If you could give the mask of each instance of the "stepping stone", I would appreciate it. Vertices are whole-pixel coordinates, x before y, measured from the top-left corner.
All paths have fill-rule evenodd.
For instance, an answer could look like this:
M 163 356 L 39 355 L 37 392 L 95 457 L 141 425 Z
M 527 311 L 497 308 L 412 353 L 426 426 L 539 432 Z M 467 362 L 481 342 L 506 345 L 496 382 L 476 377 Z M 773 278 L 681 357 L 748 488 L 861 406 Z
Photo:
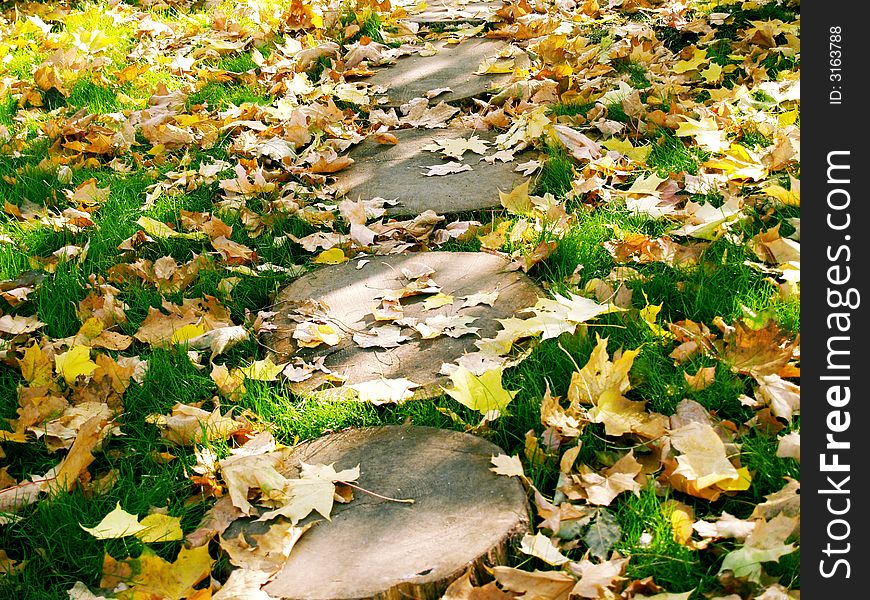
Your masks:
M 452 161 L 441 154 L 422 149 L 437 139 L 469 138 L 472 134 L 493 144 L 498 132 L 451 128 L 439 129 L 405 129 L 391 132 L 399 139 L 396 145 L 382 144 L 370 138 L 353 148 L 348 155 L 356 162 L 336 175 L 336 180 L 331 186 L 338 196 L 346 195 L 353 200 L 380 197 L 389 200 L 398 200 L 398 204 L 387 209 L 388 216 L 416 216 L 430 209 L 441 215 L 501 207 L 498 189 L 508 192 L 528 178 L 515 170 L 517 165 L 532 158 L 533 152 L 518 153 L 512 162 L 495 161 L 494 165 L 481 160 L 481 156 L 472 152 L 466 152 L 461 161 L 474 169 L 442 176 L 426 176 L 429 167 Z M 486 154 L 494 154 L 497 150 L 492 144 Z
M 482 0 L 459 1 L 455 0 L 432 0 L 423 11 L 411 14 L 406 20 L 422 24 L 468 22 L 483 22 L 493 20 L 498 10 L 502 8 L 503 4 L 502 0 L 492 0 L 488 1 Z M 407 9 L 411 9 L 419 3 L 415 0 L 406 3 L 400 2 L 398 6 L 403 6 Z
M 450 386 L 449 378 L 439 373 L 443 363 L 453 364 L 466 353 L 476 352 L 475 340 L 494 337 L 503 327 L 495 320 L 509 318 L 536 303 L 540 290 L 526 274 L 506 269 L 510 263 L 502 257 L 476 252 L 426 252 L 387 256 L 371 256 L 362 268 L 358 268 L 359 260 L 315 270 L 295 280 L 277 295 L 272 323 L 277 327 L 263 340 L 282 362 L 294 357 L 303 359 L 310 364 L 321 358 L 332 372 L 345 378 L 344 386 L 320 391 L 320 395 L 331 398 L 353 395 L 348 386 L 387 379 L 407 379 L 421 386 L 413 390 L 415 399 L 433 397 L 442 393 L 440 385 Z M 361 347 L 352 336 L 389 323 L 375 320 L 372 307 L 379 306 L 384 289 L 399 290 L 410 284 L 402 269 L 419 272 L 428 268 L 435 270 L 429 277 L 441 287 L 441 293 L 454 296 L 454 303 L 425 311 L 424 302 L 434 294 L 412 296 L 401 299 L 405 318 L 415 318 L 421 321 L 440 315 L 478 318 L 467 326 L 479 328 L 477 336 L 470 333 L 456 338 L 444 335 L 426 340 L 414 329 L 403 325 L 400 332 L 409 339 L 392 348 Z M 336 346 L 319 345 L 313 348 L 301 348 L 293 337 L 297 325 L 296 310 L 310 300 L 319 301 L 327 306 L 326 319 L 343 337 Z M 289 384 L 293 391 L 301 394 L 312 393 L 329 380 L 323 372 L 315 371 L 311 378 Z M 492 306 L 484 304 L 462 308 L 463 297 L 495 291 L 499 293 Z
M 356 490 L 350 503 L 334 505 L 330 521 L 321 520 L 297 542 L 284 566 L 262 590 L 275 597 L 298 600 L 390 599 L 394 598 L 439 599 L 449 584 L 471 568 L 476 581 L 485 576 L 485 567 L 506 563 L 508 548 L 514 539 L 528 530 L 528 509 L 525 491 L 517 478 L 497 475 L 490 470 L 492 456 L 504 453 L 499 447 L 475 435 L 424 427 L 390 426 L 343 431 L 300 445 L 290 460 L 288 477 L 298 476 L 299 461 L 309 464 L 334 464 L 337 471 L 360 466 L 360 477 L 354 484 L 385 497 L 414 500 L 413 504 L 387 501 Z M 239 520 L 223 536 L 231 539 L 241 534 L 262 534 L 270 524 Z
M 375 86 L 387 87 L 386 100 L 381 106 L 400 106 L 415 98 L 424 97 L 431 90 L 450 87 L 452 91 L 440 94 L 431 99 L 429 103 L 450 102 L 480 96 L 492 89 L 506 86 L 512 79 L 512 73 L 478 75 L 474 73 L 485 59 L 496 56 L 510 45 L 505 41 L 479 38 L 469 38 L 458 44 L 449 44 L 445 39 L 434 43 L 438 53 L 430 56 L 412 55 L 399 58 L 396 63 L 376 69 L 376 73 L 363 81 Z M 515 66 L 526 69 L 530 63 L 528 56 L 522 51 L 515 50 Z

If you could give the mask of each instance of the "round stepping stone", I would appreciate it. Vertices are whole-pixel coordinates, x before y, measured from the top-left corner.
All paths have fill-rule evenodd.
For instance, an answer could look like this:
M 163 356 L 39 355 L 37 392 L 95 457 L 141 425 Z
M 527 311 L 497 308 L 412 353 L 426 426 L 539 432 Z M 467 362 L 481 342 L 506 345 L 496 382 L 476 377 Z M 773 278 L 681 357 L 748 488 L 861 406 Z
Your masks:
M 461 162 L 469 165 L 474 169 L 441 176 L 426 176 L 430 166 L 445 164 L 456 159 L 446 158 L 440 153 L 422 149 L 438 139 L 468 138 L 474 135 L 493 144 L 498 134 L 493 131 L 480 131 L 469 129 L 448 128 L 436 130 L 410 129 L 391 132 L 399 139 L 397 145 L 381 144 L 370 137 L 348 153 L 355 163 L 336 174 L 336 180 L 331 186 L 337 197 L 345 195 L 354 200 L 360 199 L 367 200 L 377 197 L 398 201 L 397 205 L 386 208 L 388 216 L 416 216 L 430 209 L 441 215 L 500 207 L 499 189 L 507 193 L 529 177 L 515 171 L 517 165 L 531 159 L 534 153 L 529 151 L 516 154 L 514 160 L 509 162 L 496 161 L 492 164 L 481 160 L 481 155 L 466 151 Z M 487 155 L 497 152 L 492 144 Z
M 471 37 L 457 44 L 449 44 L 445 39 L 434 43 L 437 53 L 430 56 L 412 55 L 399 58 L 395 64 L 376 69 L 376 73 L 365 80 L 368 84 L 387 87 L 386 102 L 382 106 L 400 106 L 415 98 L 424 97 L 431 90 L 450 87 L 452 91 L 442 93 L 431 99 L 430 103 L 449 102 L 483 95 L 491 89 L 505 86 L 512 81 L 512 73 L 487 74 L 479 75 L 474 73 L 486 58 L 494 57 L 510 44 L 504 41 Z M 515 63 L 518 68 L 527 68 L 530 62 L 526 53 L 519 52 Z
M 343 387 L 329 387 L 317 393 L 327 397 L 352 396 L 349 386 L 392 379 L 407 379 L 421 386 L 412 390 L 415 398 L 433 397 L 442 393 L 440 386 L 449 386 L 449 378 L 439 373 L 443 363 L 453 364 L 465 354 L 477 351 L 475 340 L 494 337 L 503 326 L 495 320 L 509 318 L 536 303 L 540 290 L 525 273 L 507 270 L 509 263 L 505 258 L 483 253 L 426 252 L 387 256 L 373 256 L 360 268 L 358 259 L 339 265 L 320 268 L 295 280 L 278 294 L 274 308 L 273 324 L 277 327 L 265 338 L 266 345 L 274 351 L 282 362 L 294 357 L 303 359 L 310 364 L 319 359 L 335 374 L 345 377 Z M 390 322 L 374 320 L 373 307 L 378 307 L 384 290 L 400 290 L 410 283 L 402 271 L 419 272 L 434 269 L 429 278 L 440 286 L 441 293 L 454 297 L 454 303 L 425 311 L 425 301 L 431 294 L 402 298 L 403 316 L 421 321 L 441 315 L 448 316 L 477 317 L 469 326 L 479 328 L 478 335 L 468 334 L 456 338 L 444 335 L 424 340 L 416 330 L 405 326 L 401 328 L 401 334 L 409 339 L 392 348 L 361 347 L 352 337 Z M 293 337 L 297 324 L 297 310 L 310 300 L 318 301 L 327 306 L 326 319 L 343 336 L 335 347 L 324 344 L 311 348 L 301 348 Z M 328 381 L 327 374 L 315 370 L 313 376 L 303 381 L 290 383 L 291 390 L 299 394 L 312 393 Z M 463 308 L 464 297 L 495 291 L 499 293 L 492 306 L 484 304 Z
M 424 427 L 388 426 L 344 431 L 301 444 L 290 459 L 290 477 L 298 476 L 299 461 L 309 464 L 334 464 L 337 470 L 360 467 L 360 477 L 354 484 L 380 495 L 398 499 L 414 499 L 412 504 L 389 501 L 355 490 L 352 502 L 334 505 L 330 522 L 310 515 L 304 522 L 321 520 L 300 538 L 286 564 L 262 590 L 277 598 L 300 600 L 335 600 L 371 598 L 439 598 L 449 584 L 470 568 L 479 577 L 484 575 L 485 567 L 505 563 L 511 541 L 528 530 L 528 509 L 525 491 L 517 478 L 497 475 L 490 470 L 492 456 L 504 453 L 499 447 L 475 435 Z M 242 520 L 232 524 L 223 537 L 263 533 L 270 525 Z

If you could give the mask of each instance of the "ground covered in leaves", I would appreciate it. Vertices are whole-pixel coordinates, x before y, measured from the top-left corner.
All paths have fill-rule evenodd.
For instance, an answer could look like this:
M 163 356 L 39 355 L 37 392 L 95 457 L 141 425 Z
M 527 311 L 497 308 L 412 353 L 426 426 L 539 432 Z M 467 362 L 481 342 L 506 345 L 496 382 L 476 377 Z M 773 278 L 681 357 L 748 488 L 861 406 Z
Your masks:
M 512 0 L 481 21 L 421 25 L 413 20 L 423 4 L 370 0 L 149 1 L 0 3 L 0 418 L 0 596 L 22 598 L 217 598 L 254 597 L 305 532 L 299 521 L 351 498 L 357 473 L 314 464 L 293 480 L 278 472 L 292 444 L 347 427 L 401 422 L 463 430 L 492 439 L 509 453 L 493 458 L 495 472 L 521 478 L 529 492 L 534 527 L 482 591 L 463 577 L 449 589 L 446 598 L 799 599 L 799 306 L 800 266 L 799 5 L 796 1 Z M 415 382 L 373 379 L 370 385 L 342 386 L 342 377 L 303 352 L 283 359 L 270 350 L 276 292 L 306 271 L 387 254 L 435 250 L 496 253 L 539 283 L 543 296 L 531 310 L 504 321 L 496 337 L 475 340 L 477 351 L 442 371 L 449 379 L 437 398 L 413 401 Z M 396 130 L 410 127 L 493 130 L 492 144 L 473 136 L 434 143 L 430 176 L 445 182 L 485 161 L 510 163 L 524 149 L 534 156 L 515 165 L 529 180 L 514 189 L 491 190 L 498 208 L 454 215 L 386 216 L 391 199 L 335 198 L 333 176 L 352 165 L 345 151 L 367 138 L 396 145 Z M 365 77 L 405 55 L 433 53 L 433 42 L 474 37 L 504 39 L 511 47 L 470 70 L 511 75 L 510 83 L 474 99 L 439 103 L 440 90 L 388 109 Z M 379 328 L 350 336 L 361 347 L 391 347 L 417 338 L 476 336 L 473 319 L 402 319 L 404 298 L 424 295 L 427 309 L 494 304 L 498 289 L 456 299 L 437 288 L 437 273 L 408 272 L 406 288 L 371 307 Z M 332 347 L 346 339 L 312 303 L 296 309 L 293 337 L 299 349 Z M 231 520 L 254 512 L 277 523 L 255 551 L 221 538 Z M 324 388 L 346 388 L 340 400 L 290 390 L 315 376 Z

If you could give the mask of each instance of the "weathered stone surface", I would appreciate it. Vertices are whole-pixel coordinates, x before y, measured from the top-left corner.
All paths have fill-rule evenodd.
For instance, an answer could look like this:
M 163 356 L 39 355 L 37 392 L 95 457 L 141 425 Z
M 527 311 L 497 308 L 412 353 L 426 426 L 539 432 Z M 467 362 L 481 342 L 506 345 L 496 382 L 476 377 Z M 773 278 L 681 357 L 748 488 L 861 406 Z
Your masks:
M 428 91 L 448 87 L 452 90 L 435 96 L 430 102 L 447 102 L 482 96 L 489 90 L 507 85 L 512 81 L 512 73 L 476 75 L 475 71 L 484 60 L 497 55 L 510 45 L 505 41 L 480 38 L 471 38 L 454 45 L 442 40 L 433 44 L 439 52 L 430 56 L 412 55 L 399 58 L 395 64 L 377 68 L 375 75 L 363 80 L 373 85 L 387 87 L 385 106 L 399 106 L 414 98 L 425 97 Z M 516 64 L 521 67 L 529 64 L 528 57 L 523 51 L 515 51 L 517 55 Z
M 412 12 L 406 20 L 423 24 L 465 22 L 482 22 L 494 20 L 496 13 L 503 5 L 502 0 L 465 0 L 434 0 L 427 3 L 427 7 L 422 12 Z M 406 7 L 412 10 L 418 2 L 408 2 Z
M 405 378 L 422 386 L 415 390 L 417 399 L 441 394 L 440 385 L 449 385 L 449 379 L 439 373 L 443 363 L 453 363 L 466 353 L 476 351 L 475 340 L 493 337 L 503 327 L 495 320 L 508 318 L 535 304 L 539 295 L 539 288 L 523 273 L 507 270 L 508 261 L 500 257 L 483 253 L 427 252 L 388 256 L 374 256 L 359 270 L 357 260 L 316 270 L 297 279 L 279 293 L 273 310 L 278 312 L 272 321 L 277 327 L 264 342 L 284 361 L 293 356 L 304 358 L 309 363 L 322 356 L 326 367 L 345 378 L 345 386 L 377 380 Z M 417 270 L 422 265 L 435 269 L 431 277 L 441 288 L 442 293 L 454 296 L 454 303 L 428 311 L 424 310 L 425 295 L 402 298 L 404 316 L 422 320 L 439 315 L 458 315 L 478 317 L 471 327 L 479 327 L 479 338 L 471 334 L 456 338 L 445 336 L 425 340 L 411 328 L 403 327 L 401 332 L 411 339 L 393 348 L 362 348 L 351 339 L 354 333 L 366 331 L 376 323 L 372 311 L 383 289 L 402 289 L 408 282 L 401 269 Z M 320 345 L 314 348 L 299 348 L 292 336 L 298 323 L 291 318 L 291 313 L 308 299 L 321 301 L 330 308 L 326 314 L 330 323 L 342 332 L 343 339 L 335 346 Z M 500 292 L 493 306 L 484 305 L 462 308 L 462 297 L 496 290 Z M 316 371 L 314 377 L 290 385 L 296 393 L 310 393 L 327 382 L 323 373 Z M 326 393 L 333 396 L 342 395 L 340 390 Z
M 528 530 L 527 498 L 518 479 L 495 475 L 490 469 L 490 458 L 503 450 L 478 436 L 426 427 L 389 426 L 345 431 L 300 445 L 290 461 L 296 463 L 287 476 L 295 476 L 299 460 L 311 464 L 331 464 L 338 470 L 359 466 L 361 475 L 356 485 L 385 497 L 414 500 L 414 504 L 390 502 L 355 490 L 351 503 L 334 505 L 331 521 L 320 521 L 298 541 L 283 569 L 262 589 L 275 597 L 300 600 L 439 598 L 448 584 L 469 569 L 481 576 L 485 565 L 504 564 L 510 540 Z M 223 537 L 232 539 L 241 533 L 258 534 L 268 528 L 268 524 L 243 521 L 235 522 Z
M 431 209 L 439 214 L 446 214 L 500 207 L 498 189 L 507 192 L 528 178 L 514 170 L 518 164 L 533 157 L 531 152 L 517 154 L 515 161 L 488 163 L 481 160 L 481 156 L 468 151 L 461 161 L 474 169 L 442 176 L 425 176 L 428 167 L 453 161 L 440 154 L 421 149 L 437 139 L 477 136 L 492 143 L 496 136 L 496 132 L 465 129 L 447 128 L 443 129 L 407 129 L 393 132 L 399 140 L 397 145 L 381 144 L 370 138 L 351 150 L 349 154 L 355 163 L 337 174 L 333 187 L 337 196 L 346 195 L 353 200 L 380 197 L 390 200 L 398 200 L 398 204 L 388 208 L 387 215 L 415 216 Z M 497 152 L 493 145 L 487 155 Z

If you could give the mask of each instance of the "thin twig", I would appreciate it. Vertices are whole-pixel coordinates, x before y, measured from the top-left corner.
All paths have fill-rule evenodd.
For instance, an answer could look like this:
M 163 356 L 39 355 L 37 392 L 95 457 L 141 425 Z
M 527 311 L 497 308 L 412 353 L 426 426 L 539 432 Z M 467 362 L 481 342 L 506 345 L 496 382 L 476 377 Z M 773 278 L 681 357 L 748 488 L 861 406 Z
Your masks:
M 415 503 L 415 499 L 398 499 L 385 496 L 381 495 L 345 481 L 337 480 L 336 482 L 347 486 L 362 492 L 381 499 L 393 502 L 411 504 Z

